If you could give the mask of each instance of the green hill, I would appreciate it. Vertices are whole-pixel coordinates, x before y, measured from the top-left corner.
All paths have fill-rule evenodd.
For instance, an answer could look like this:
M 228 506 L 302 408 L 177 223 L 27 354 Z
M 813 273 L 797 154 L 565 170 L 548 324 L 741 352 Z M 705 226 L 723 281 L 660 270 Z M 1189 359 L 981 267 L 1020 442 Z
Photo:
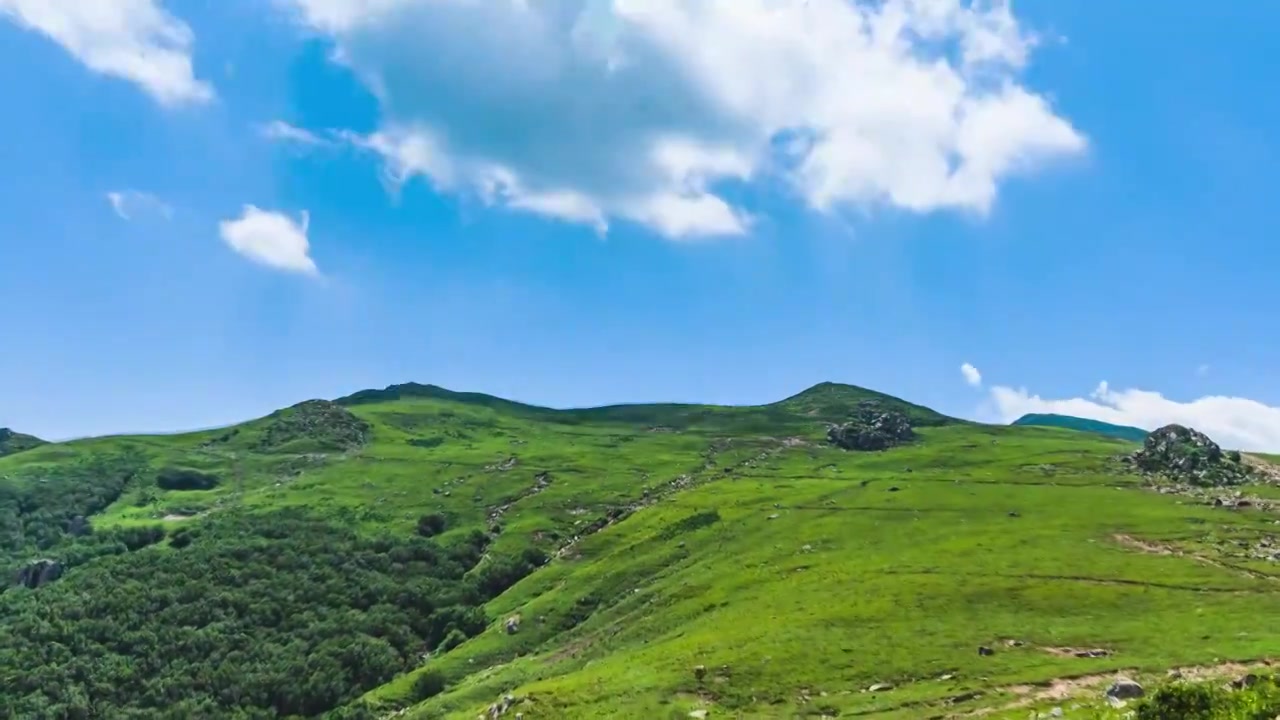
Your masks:
M 893 397 L 829 383 L 763 406 L 639 405 L 561 411 L 412 383 L 299 405 L 235 427 L 177 435 L 113 437 L 43 445 L 0 459 L 0 575 L 16 579 L 0 596 L 0 716 L 17 718 L 384 718 L 474 718 L 496 705 L 506 718 L 630 718 L 933 717 L 982 710 L 990 717 L 1016 717 L 1060 703 L 1074 689 L 1086 705 L 1102 701 L 1097 681 L 1123 669 L 1142 678 L 1178 666 L 1257 660 L 1275 651 L 1280 634 L 1265 622 L 1279 598 L 1269 547 L 1273 514 L 1261 499 L 1244 507 L 1152 491 L 1117 458 L 1132 446 L 1096 435 L 963 423 Z M 910 418 L 914 438 L 880 453 L 845 451 L 827 442 L 828 426 L 865 414 L 866 404 Z
M 0 428 L 0 456 L 13 454 L 36 447 L 46 442 L 34 436 L 18 433 L 8 428 Z
M 1090 419 L 1054 414 L 1027 414 L 1014 421 L 1012 425 L 1055 427 L 1093 433 L 1135 442 L 1142 442 L 1149 432 L 1137 427 L 1117 425 Z

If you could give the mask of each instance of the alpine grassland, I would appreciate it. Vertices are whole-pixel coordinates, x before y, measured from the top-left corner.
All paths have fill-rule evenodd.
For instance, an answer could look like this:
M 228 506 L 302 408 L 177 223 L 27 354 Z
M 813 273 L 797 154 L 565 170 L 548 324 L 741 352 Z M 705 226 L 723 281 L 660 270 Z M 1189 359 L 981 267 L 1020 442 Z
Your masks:
M 1058 712 L 1070 717 L 1159 716 L 1157 702 L 1210 703 L 1204 717 L 1245 718 L 1277 696 L 1268 679 L 1232 691 L 1218 686 L 1270 661 L 1280 646 L 1280 630 L 1268 623 L 1280 606 L 1275 475 L 1263 471 L 1233 488 L 1189 487 L 1138 473 L 1126 459 L 1140 443 L 1062 428 L 977 425 L 853 386 L 826 384 L 765 406 L 636 405 L 560 411 L 412 383 L 299 405 L 234 427 L 166 436 L 121 436 L 26 446 L 0 458 L 0 552 L 9 588 L 0 594 L 0 718 L 588 718 L 1017 717 Z M 912 431 L 877 451 L 844 449 L 830 428 L 876 414 L 906 418 Z M 1145 687 L 1143 698 L 1107 700 L 1107 687 L 1122 675 Z M 1266 471 L 1273 457 L 1245 458 Z

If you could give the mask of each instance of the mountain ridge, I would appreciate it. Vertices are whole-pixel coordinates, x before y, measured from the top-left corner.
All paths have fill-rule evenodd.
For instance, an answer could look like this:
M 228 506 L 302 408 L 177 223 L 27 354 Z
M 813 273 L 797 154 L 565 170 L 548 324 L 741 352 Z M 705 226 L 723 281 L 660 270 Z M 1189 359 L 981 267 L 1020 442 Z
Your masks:
M 1016 420 L 1010 425 L 1031 426 L 1056 427 L 1098 434 L 1134 442 L 1142 442 L 1150 432 L 1137 427 L 1114 424 L 1087 418 L 1051 413 L 1033 413 L 1024 415 Z

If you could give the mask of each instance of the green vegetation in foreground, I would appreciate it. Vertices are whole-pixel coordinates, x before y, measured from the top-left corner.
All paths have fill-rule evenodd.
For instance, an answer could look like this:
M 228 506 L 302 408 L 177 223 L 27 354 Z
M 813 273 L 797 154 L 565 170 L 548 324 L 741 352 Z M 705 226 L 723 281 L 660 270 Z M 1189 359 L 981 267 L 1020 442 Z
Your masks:
M 1105 714 L 1110 718 L 1125 717 L 1130 710 L 1132 720 L 1270 720 L 1280 715 L 1280 687 L 1274 675 L 1256 675 L 1250 674 L 1229 685 L 1220 681 L 1176 682 L 1165 685 L 1126 711 L 1118 710 Z
M 1059 677 L 1261 658 L 1272 653 L 1280 634 L 1263 621 L 1277 606 L 1273 563 L 1222 558 L 1216 548 L 1269 536 L 1273 518 L 1263 510 L 1214 508 L 1150 491 L 1115 458 L 1134 449 L 1125 441 L 1049 428 L 978 426 L 855 387 L 824 384 L 777 404 L 755 407 L 644 405 L 559 411 L 416 384 L 362 392 L 331 404 L 314 400 L 234 428 L 175 436 L 106 438 L 42 446 L 0 459 L 0 561 L 13 570 L 38 557 L 64 565 L 62 577 L 32 590 L 16 587 L 0 594 L 0 716 L 160 718 L 382 717 L 402 707 L 410 718 L 473 718 L 506 696 L 525 718 L 684 718 L 701 709 L 712 717 L 929 716 L 989 707 L 1001 712 L 1019 699 L 1013 687 Z M 827 424 L 845 421 L 863 400 L 874 400 L 910 417 L 917 437 L 887 452 L 848 452 L 827 444 Z M 1106 650 L 1100 657 L 1074 657 L 1078 648 Z
M 1110 437 L 1141 443 L 1148 436 L 1148 431 L 1135 427 L 1118 425 L 1090 419 L 1054 414 L 1027 414 L 1014 421 L 1013 425 L 1028 426 L 1056 427 L 1098 434 Z

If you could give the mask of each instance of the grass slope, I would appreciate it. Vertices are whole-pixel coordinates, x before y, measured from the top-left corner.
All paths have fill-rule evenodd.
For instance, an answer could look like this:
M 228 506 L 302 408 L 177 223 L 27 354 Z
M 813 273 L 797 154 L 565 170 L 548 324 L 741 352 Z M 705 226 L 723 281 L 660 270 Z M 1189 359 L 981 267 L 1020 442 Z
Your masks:
M 214 694 L 172 714 L 137 708 L 138 717 L 279 717 L 291 710 L 345 707 L 333 717 L 380 717 L 404 707 L 409 717 L 474 717 L 509 693 L 525 718 L 684 718 L 701 709 L 711 717 L 930 716 L 985 708 L 1020 718 L 1038 701 L 1023 686 L 1060 677 L 1259 658 L 1274 652 L 1280 633 L 1263 622 L 1278 600 L 1272 562 L 1215 555 L 1224 544 L 1256 542 L 1271 532 L 1274 516 L 1263 510 L 1214 508 L 1146 490 L 1113 459 L 1132 448 L 1127 442 L 1052 428 L 975 426 L 860 388 L 825 384 L 778 403 L 751 408 L 660 404 L 559 411 L 416 384 L 359 393 L 328 405 L 302 405 L 235 428 L 174 436 L 108 438 L 45 446 L 0 460 L 0 530 L 12 527 L 0 558 L 14 564 L 35 556 L 86 557 L 50 586 L 0 593 L 0 627 L 23 639 L 53 616 L 65 620 L 41 632 L 98 659 L 84 666 L 30 644 L 0 651 L 0 711 L 42 693 L 54 718 L 81 704 L 116 707 L 109 691 L 129 654 L 102 645 L 89 621 L 64 618 L 91 587 L 113 598 L 83 611 L 138 631 L 183 639 L 178 647 L 155 646 L 186 674 L 168 679 L 159 657 L 145 669 L 164 682 L 138 682 L 158 708 L 172 682 L 186 683 L 189 697 L 221 682 L 257 689 L 256 710 L 229 711 Z M 825 427 L 868 398 L 900 408 L 921 428 L 917 442 L 881 453 L 850 453 L 825 444 Z M 130 616 L 123 603 L 157 593 L 134 581 L 124 590 L 104 589 L 114 576 L 177 586 L 164 618 Z M 210 490 L 167 490 L 155 484 L 162 469 L 178 467 L 218 478 Z M 166 540 L 131 548 L 112 534 L 158 527 Z M 76 514 L 88 514 L 95 540 L 58 534 Z M 439 610 L 446 602 L 481 612 L 479 626 Z M 246 637 L 266 643 L 281 646 L 244 664 Z M 336 580 L 346 571 L 380 592 L 371 598 Z M 301 606 L 284 619 L 262 605 L 264 596 Z M 220 670 L 183 651 L 190 646 L 230 663 Z M 1076 658 L 1065 648 L 1104 648 L 1104 658 Z M 117 476 L 92 497 L 68 491 Z M 56 698 L 41 679 L 68 677 Z M 212 580 L 195 574 L 200 567 L 224 567 Z M 5 525 L 4 491 L 16 498 Z M 432 538 L 415 539 L 429 515 Z M 521 558 L 551 558 L 537 570 Z M 25 677 L 29 693 L 10 690 Z
M 1089 432 L 1134 442 L 1143 442 L 1149 433 L 1145 430 L 1135 427 L 1118 425 L 1090 419 L 1054 414 L 1028 414 L 1014 421 L 1012 425 L 1029 426 L 1058 427 L 1085 432 Z

